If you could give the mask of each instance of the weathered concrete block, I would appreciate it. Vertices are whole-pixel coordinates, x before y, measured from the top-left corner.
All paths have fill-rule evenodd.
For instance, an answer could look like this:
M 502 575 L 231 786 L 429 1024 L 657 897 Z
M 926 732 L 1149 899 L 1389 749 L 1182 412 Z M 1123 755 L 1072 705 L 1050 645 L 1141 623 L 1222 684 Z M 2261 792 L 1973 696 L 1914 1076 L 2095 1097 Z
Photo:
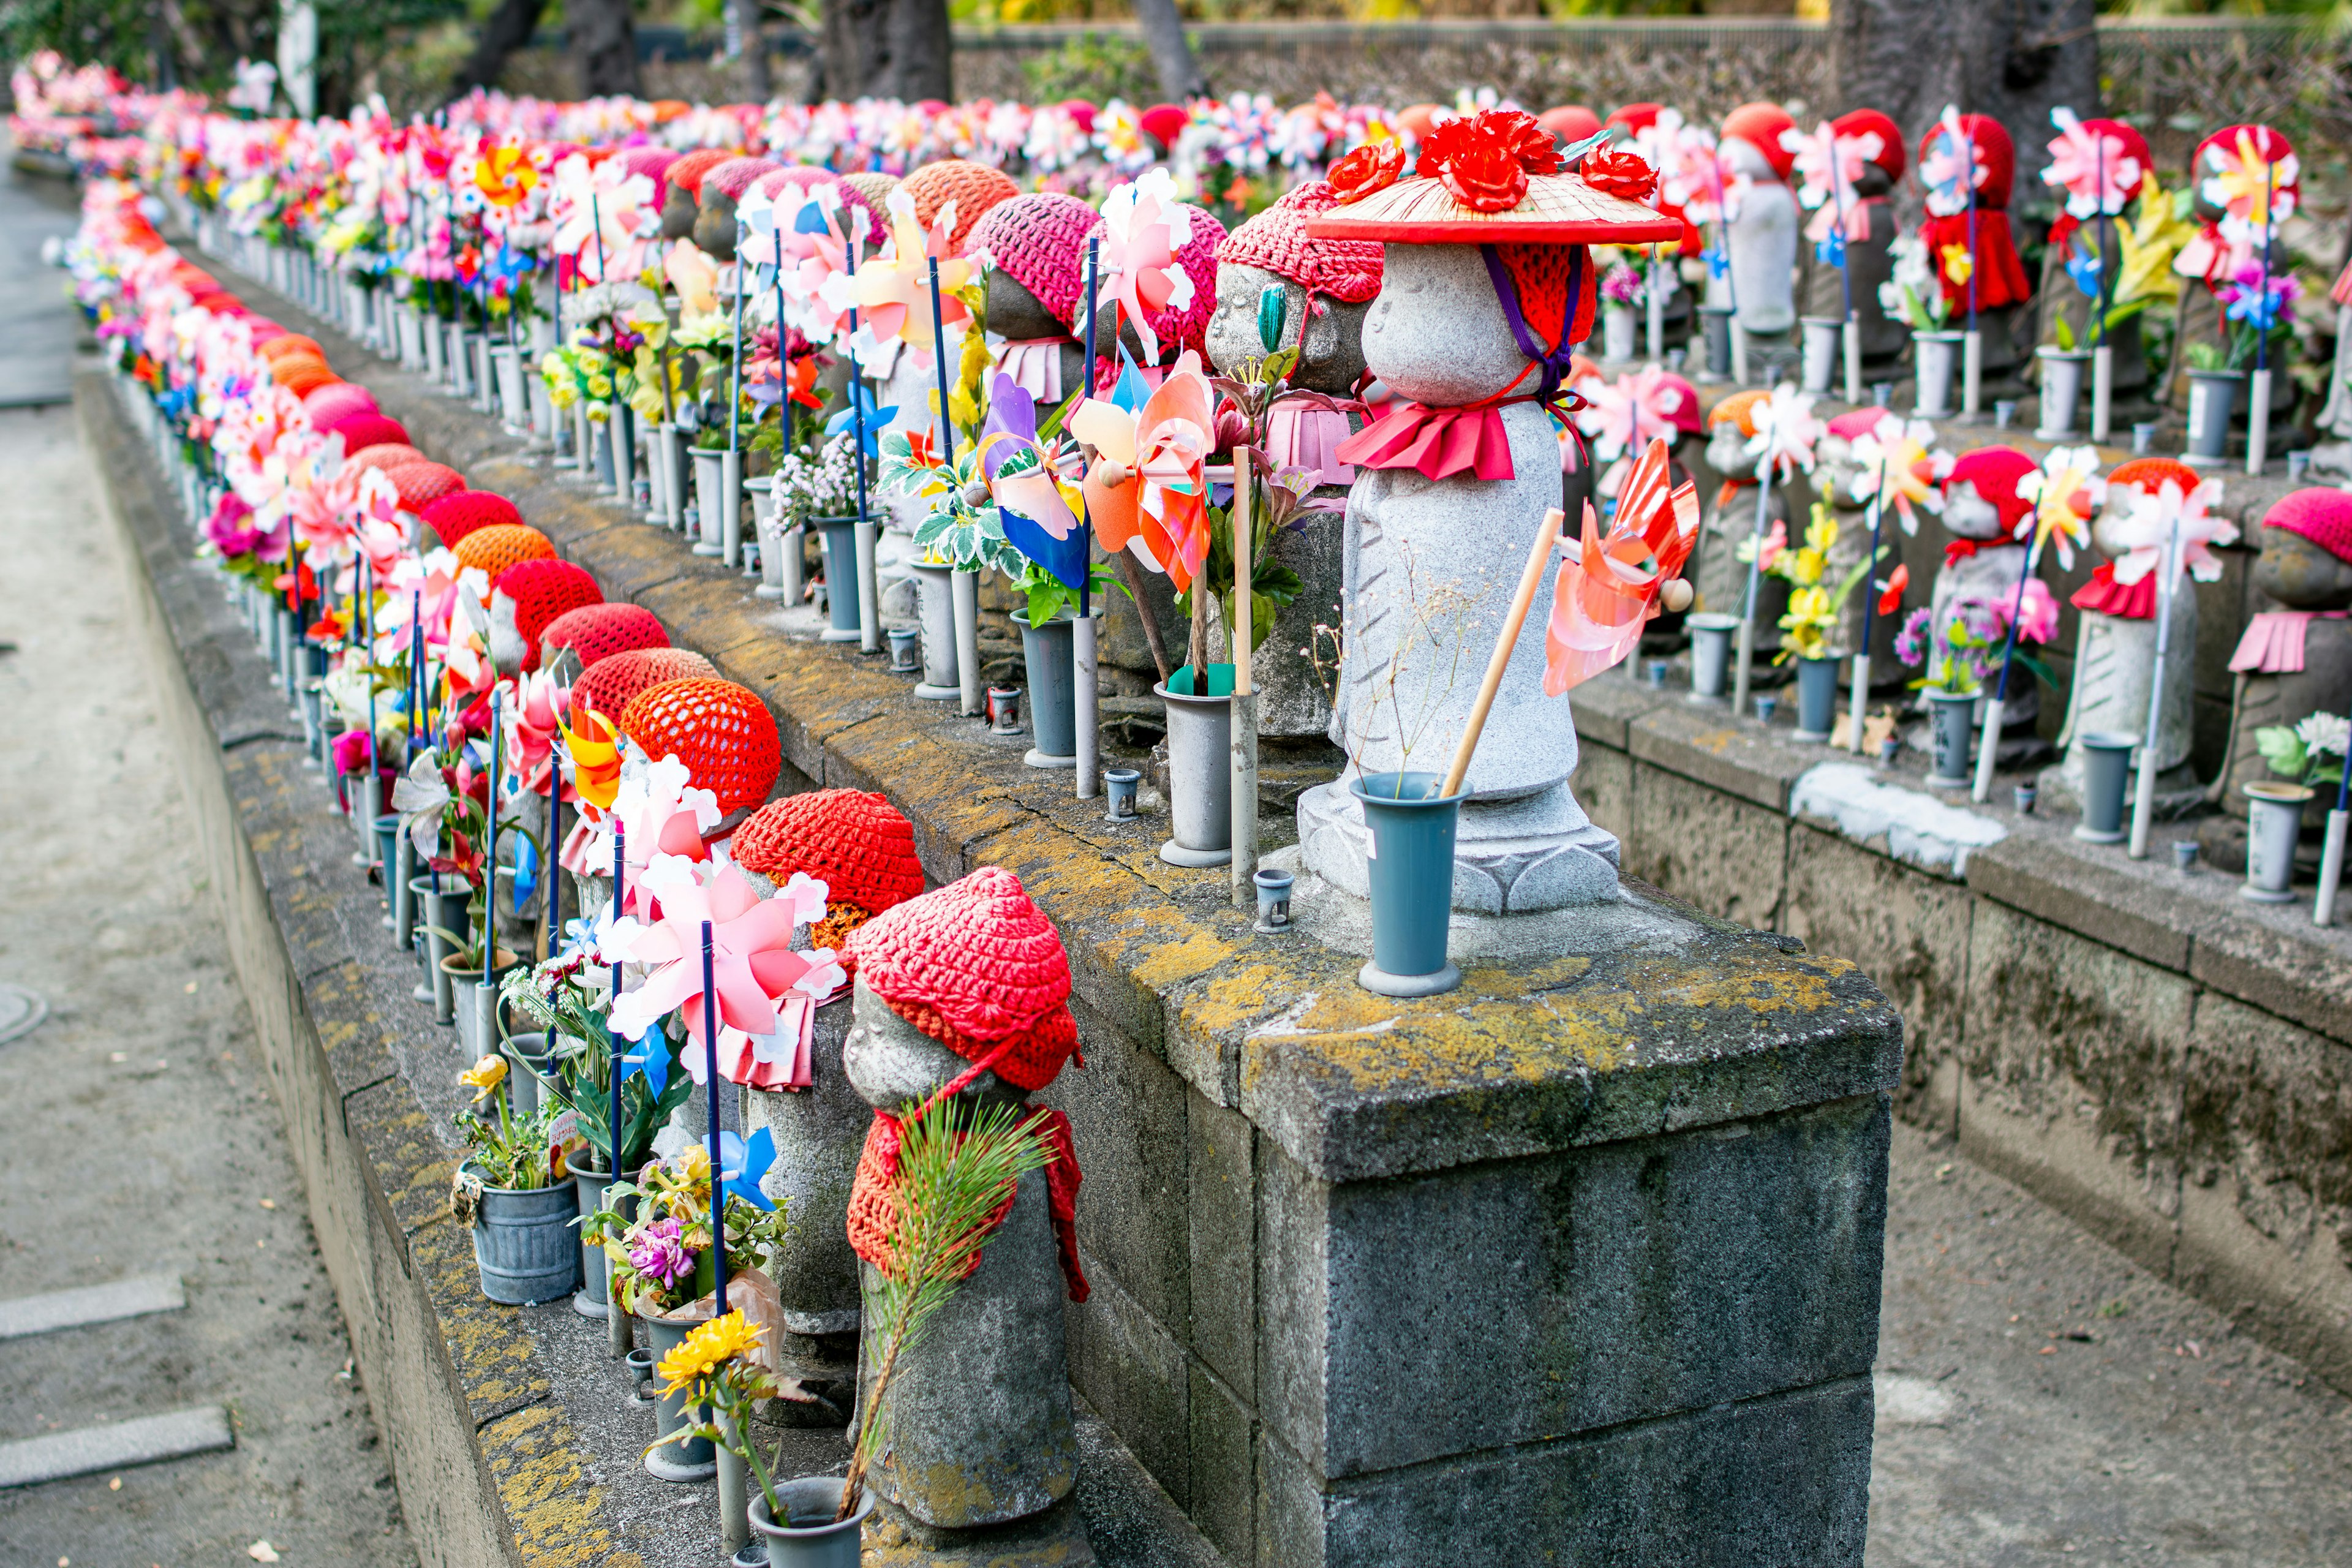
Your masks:
M 1171 1333 L 1123 1289 L 1116 1270 L 1082 1253 L 1091 1289 L 1087 1303 L 1066 1303 L 1071 1380 L 1120 1434 L 1133 1455 L 1183 1507 L 1191 1491 L 1188 1357 Z
M 1067 1112 L 1084 1181 L 1077 1221 L 1080 1242 L 1089 1256 L 1102 1259 L 1139 1307 L 1181 1340 L 1191 1317 L 1186 1178 L 1187 1087 L 1159 1058 L 1137 1048 L 1122 1034 L 1098 1029 L 1086 1035 L 1087 1068 L 1066 1069 L 1040 1100 Z
M 1765 809 L 1656 766 L 1636 765 L 1633 784 L 1634 835 L 1628 840 L 1626 871 L 1705 912 L 1757 929 L 1777 929 L 1782 905 L 1789 821 L 1778 809 Z
M 1191 1366 L 1188 1397 L 1191 1472 L 1189 1510 L 1209 1539 L 1237 1563 L 1251 1563 L 1255 1542 L 1255 1455 L 1257 1425 L 1251 1406 L 1212 1372 L 1196 1362 Z
M 1597 825 L 1619 837 L 1621 844 L 1630 841 L 1635 820 L 1633 793 L 1635 770 L 1632 758 L 1623 751 L 1589 742 L 1581 750 L 1578 768 L 1570 782 L 1589 817 Z
M 1264 1416 L 1326 1482 L 1748 1398 L 1867 1373 L 1875 1352 L 1888 1121 L 1885 1100 L 1875 1094 L 1773 1118 L 1414 1178 L 1330 1187 L 1298 1175 L 1267 1183 L 1260 1226 L 1268 1237 L 1314 1227 L 1319 1245 L 1269 1247 L 1266 1292 L 1289 1307 L 1265 1331 L 1269 1389 L 1298 1391 L 1296 1399 L 1267 1398 Z M 1321 1255 L 1322 1267 L 1310 1274 L 1275 1273 L 1274 1258 Z
M 1256 1297 L 1255 1133 L 1246 1119 L 1192 1092 L 1187 1095 L 1187 1167 L 1190 1193 L 1190 1286 L 1192 1352 L 1245 1402 L 1255 1398 Z

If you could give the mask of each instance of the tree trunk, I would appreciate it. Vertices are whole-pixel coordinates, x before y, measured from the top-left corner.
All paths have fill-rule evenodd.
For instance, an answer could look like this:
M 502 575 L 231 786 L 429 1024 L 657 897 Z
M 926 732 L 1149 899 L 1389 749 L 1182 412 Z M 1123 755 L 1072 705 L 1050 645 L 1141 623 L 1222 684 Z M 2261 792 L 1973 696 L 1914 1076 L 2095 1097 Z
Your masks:
M 2015 144 L 2017 161 L 2014 204 L 2040 192 L 2039 172 L 2048 162 L 2052 107 L 2064 104 L 2087 120 L 2100 111 L 2094 0 L 1832 0 L 1830 17 L 1830 99 L 1838 108 L 1877 107 L 1904 128 L 1912 150 L 1948 104 L 2000 121 Z
M 566 9 L 572 49 L 578 62 L 584 96 L 638 94 L 640 79 L 629 0 L 569 0 Z
M 951 102 L 951 45 L 946 0 L 825 0 L 822 95 L 845 100 L 867 95 L 912 102 L 930 98 Z
M 1161 92 L 1166 99 L 1180 105 L 1209 93 L 1206 77 L 1189 46 L 1175 0 L 1134 0 L 1134 7 L 1156 70 Z
M 455 73 L 450 83 L 450 95 L 454 100 L 478 88 L 495 89 L 510 55 L 527 46 L 542 15 L 547 0 L 503 0 L 480 26 L 475 47 Z
M 761 0 L 729 0 L 738 30 L 748 97 L 751 101 L 764 103 L 772 92 L 769 58 L 761 27 Z

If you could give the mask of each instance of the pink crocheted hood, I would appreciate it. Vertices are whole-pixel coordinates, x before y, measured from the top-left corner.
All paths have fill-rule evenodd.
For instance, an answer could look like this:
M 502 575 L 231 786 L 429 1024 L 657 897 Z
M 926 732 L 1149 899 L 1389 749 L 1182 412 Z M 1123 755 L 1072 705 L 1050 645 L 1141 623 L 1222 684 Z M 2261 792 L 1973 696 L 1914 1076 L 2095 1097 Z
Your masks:
M 1338 192 L 1328 181 L 1317 180 L 1299 185 L 1223 238 L 1214 250 L 1218 262 L 1254 267 L 1296 282 L 1308 289 L 1351 304 L 1368 301 L 1378 293 L 1382 277 L 1383 245 L 1368 240 L 1311 240 L 1306 233 L 1306 218 L 1339 205 Z
M 1029 290 L 1055 318 L 1076 330 L 1076 313 L 1083 292 L 1086 237 L 1098 220 L 1096 210 L 1079 198 L 1066 194 L 1040 192 L 1020 195 L 993 206 L 972 230 L 970 247 Z

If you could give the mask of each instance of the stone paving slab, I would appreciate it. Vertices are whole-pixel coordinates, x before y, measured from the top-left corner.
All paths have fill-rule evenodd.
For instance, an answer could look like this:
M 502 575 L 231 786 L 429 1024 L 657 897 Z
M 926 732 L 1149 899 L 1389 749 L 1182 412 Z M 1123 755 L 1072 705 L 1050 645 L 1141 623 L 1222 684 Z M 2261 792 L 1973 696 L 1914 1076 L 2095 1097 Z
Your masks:
M 187 1302 L 180 1276 L 159 1274 L 133 1277 L 103 1284 L 0 1301 L 0 1341 L 42 1334 L 66 1328 L 110 1322 L 156 1312 L 183 1310 Z
M 108 1470 L 161 1462 L 234 1447 L 227 1413 L 218 1406 L 205 1406 L 0 1444 L 0 1489 L 23 1487 Z

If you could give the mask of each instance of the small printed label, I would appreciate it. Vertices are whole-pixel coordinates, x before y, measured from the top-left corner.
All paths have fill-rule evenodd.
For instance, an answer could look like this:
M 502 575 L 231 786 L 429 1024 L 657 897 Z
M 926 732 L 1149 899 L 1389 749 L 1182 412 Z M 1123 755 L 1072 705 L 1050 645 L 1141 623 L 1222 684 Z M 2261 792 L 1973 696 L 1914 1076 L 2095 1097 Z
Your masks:
M 2209 385 L 2201 381 L 2192 381 L 2191 384 L 2188 421 L 2192 432 L 2200 431 L 2206 421 L 2206 408 L 2210 394 Z

